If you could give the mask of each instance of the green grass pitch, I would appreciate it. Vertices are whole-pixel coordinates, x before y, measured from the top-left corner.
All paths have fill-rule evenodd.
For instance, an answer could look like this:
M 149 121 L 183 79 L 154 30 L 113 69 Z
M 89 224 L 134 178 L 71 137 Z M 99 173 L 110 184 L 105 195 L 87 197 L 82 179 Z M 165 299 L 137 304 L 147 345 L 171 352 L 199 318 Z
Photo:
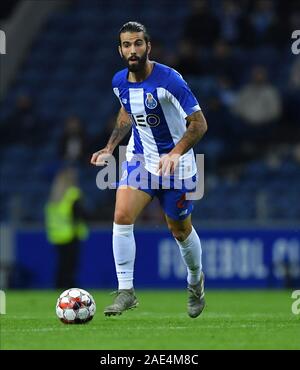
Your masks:
M 56 300 L 60 293 L 55 291 L 6 291 L 6 314 L 0 316 L 1 334 L 0 349 L 143 349 L 165 350 L 176 349 L 292 349 L 300 349 L 300 315 L 293 315 L 291 311 L 291 291 L 233 291 L 207 290 L 206 295 L 207 305 L 201 316 L 196 319 L 190 319 L 186 313 L 186 291 L 136 291 L 140 304 L 138 308 L 117 317 L 105 317 L 102 312 L 104 307 L 111 302 L 113 297 L 106 291 L 91 290 L 97 305 L 97 311 L 93 320 L 86 325 L 65 325 L 58 320 L 55 313 Z

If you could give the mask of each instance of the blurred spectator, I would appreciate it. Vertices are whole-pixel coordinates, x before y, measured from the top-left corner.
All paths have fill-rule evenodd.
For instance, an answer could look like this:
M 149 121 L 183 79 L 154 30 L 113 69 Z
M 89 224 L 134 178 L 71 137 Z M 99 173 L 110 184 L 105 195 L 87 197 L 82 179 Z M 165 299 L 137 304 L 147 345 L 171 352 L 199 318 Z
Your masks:
M 250 158 L 261 155 L 266 149 L 266 136 L 269 143 L 275 142 L 282 137 L 280 135 L 284 128 L 279 125 L 281 117 L 282 106 L 282 102 L 277 88 L 268 81 L 267 71 L 264 67 L 256 66 L 252 72 L 252 80 L 237 93 L 236 99 L 232 107 L 235 114 L 242 119 L 233 129 L 233 136 L 240 147 L 241 157 L 247 152 L 246 157 Z
M 253 127 L 259 127 L 271 124 L 278 121 L 281 115 L 281 98 L 276 87 L 269 82 L 267 72 L 264 67 L 257 66 L 253 68 L 252 75 L 252 80 L 241 89 L 237 94 L 236 100 L 233 106 L 234 112 L 243 119 L 245 123 Z
M 42 144 L 46 138 L 48 127 L 48 123 L 41 119 L 35 112 L 32 98 L 28 94 L 23 94 L 17 98 L 14 112 L 7 120 L 4 124 L 0 125 L 0 135 L 1 145 L 24 144 L 30 146 L 38 146 Z
M 173 67 L 181 74 L 186 78 L 188 76 L 194 76 L 198 75 L 205 74 L 205 70 L 202 67 L 203 65 L 198 57 L 199 48 L 197 51 L 194 47 L 192 41 L 187 39 L 182 39 L 179 45 L 179 48 L 176 59 L 173 63 Z
M 215 44 L 209 46 L 213 49 L 211 53 L 207 53 L 205 49 L 200 47 L 196 48 L 191 40 L 187 39 L 183 39 L 179 44 L 179 49 L 177 55 L 177 59 L 173 67 L 184 76 L 205 76 L 209 75 L 215 78 L 226 76 L 228 78 L 232 81 L 236 79 L 237 69 L 237 63 L 232 53 L 232 49 L 230 45 L 222 39 L 218 40 Z
M 239 22 L 241 15 L 241 10 L 236 2 L 231 0 L 226 0 L 222 2 L 222 10 L 220 20 L 221 34 L 223 39 L 229 43 L 234 44 L 239 40 L 240 35 Z
M 152 38 L 151 39 L 151 50 L 150 59 L 164 64 L 168 64 L 169 57 L 168 53 L 164 47 L 160 39 Z
M 238 154 L 238 147 L 236 143 L 235 138 L 232 134 L 232 127 L 236 126 L 239 124 L 238 120 L 231 112 L 218 96 L 212 96 L 207 102 L 205 111 L 208 123 L 210 121 L 210 137 L 202 140 L 195 146 L 195 151 L 200 153 L 204 151 L 210 152 L 207 160 L 211 166 L 213 161 L 217 164 L 223 165 L 228 163 L 235 162 Z
M 234 105 L 236 98 L 236 93 L 232 85 L 233 85 L 231 80 L 226 76 L 222 76 L 217 80 L 218 86 L 218 96 L 221 102 L 226 108 L 230 108 Z
M 220 35 L 220 26 L 218 18 L 212 13 L 209 7 L 209 2 L 206 0 L 193 0 L 191 3 L 191 11 L 185 22 L 183 35 L 185 39 L 189 40 L 195 44 L 195 46 L 209 47 L 213 44 L 219 39 Z
M 48 202 L 45 207 L 45 212 L 46 230 L 48 241 L 57 248 L 58 262 L 55 285 L 57 289 L 66 289 L 76 286 L 76 274 L 79 262 L 80 248 L 80 241 L 85 240 L 88 234 L 88 230 L 84 221 L 87 217 L 84 209 L 82 205 L 82 194 L 80 189 L 77 185 L 76 171 L 70 168 L 66 168 L 59 172 L 54 180 L 51 190 Z
M 222 37 L 228 44 L 233 45 L 246 46 L 251 43 L 251 25 L 247 16 L 246 15 L 246 9 L 242 9 L 242 5 L 240 1 L 228 0 L 223 0 L 222 3 L 221 11 L 219 15 L 221 33 Z
M 218 40 L 213 47 L 213 53 L 211 59 L 209 63 L 209 68 L 210 74 L 215 76 L 216 78 L 221 77 L 225 77 L 233 82 L 237 82 L 237 76 L 236 76 L 238 68 L 237 63 L 232 53 L 232 49 L 230 45 L 223 40 Z
M 286 28 L 282 19 L 280 19 L 275 6 L 275 2 L 271 0 L 256 0 L 254 7 L 250 16 L 250 20 L 252 28 L 252 34 L 253 46 L 272 46 L 277 47 L 283 44 L 287 36 L 284 29 Z
M 83 161 L 87 158 L 87 139 L 85 131 L 82 126 L 79 118 L 75 116 L 70 116 L 67 120 L 65 124 L 64 131 L 60 140 L 59 145 L 59 152 L 60 158 L 67 162 L 71 164 L 77 164 Z
M 226 141 L 225 139 L 230 133 L 228 129 L 228 125 L 231 119 L 230 118 L 229 110 L 224 108 L 224 106 L 218 97 L 211 97 L 207 102 L 206 106 L 206 111 L 207 121 L 209 118 L 210 126 L 210 131 L 213 138 L 217 138 L 222 139 Z M 199 145 L 201 148 L 201 144 L 199 141 Z

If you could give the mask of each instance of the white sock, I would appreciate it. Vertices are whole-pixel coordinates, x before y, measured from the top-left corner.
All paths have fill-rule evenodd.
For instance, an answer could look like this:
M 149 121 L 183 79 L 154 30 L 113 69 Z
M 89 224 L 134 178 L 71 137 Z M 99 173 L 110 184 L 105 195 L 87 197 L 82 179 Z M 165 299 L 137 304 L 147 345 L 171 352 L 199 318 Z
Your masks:
M 118 281 L 118 289 L 131 289 L 133 286 L 133 276 L 135 256 L 136 247 L 135 242 L 133 231 L 134 225 L 120 225 L 113 223 L 113 252 L 115 263 L 116 270 Z
M 175 238 L 176 243 L 177 243 L 184 262 L 187 267 L 187 273 L 188 271 L 187 280 L 188 284 L 195 285 L 199 283 L 202 267 L 202 263 L 201 258 L 202 254 L 201 243 L 198 235 L 192 226 L 192 231 L 187 239 L 181 242 Z

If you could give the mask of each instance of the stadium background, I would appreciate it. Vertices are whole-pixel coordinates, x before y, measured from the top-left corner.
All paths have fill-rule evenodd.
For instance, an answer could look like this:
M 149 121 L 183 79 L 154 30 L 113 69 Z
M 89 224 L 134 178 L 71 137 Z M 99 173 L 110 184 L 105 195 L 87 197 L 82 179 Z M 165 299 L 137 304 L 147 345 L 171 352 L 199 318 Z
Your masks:
M 69 163 L 77 168 L 91 227 L 91 234 L 82 249 L 81 266 L 78 276 L 78 286 L 85 288 L 113 288 L 116 283 L 110 242 L 114 200 L 114 190 L 100 191 L 95 182 L 98 169 L 89 164 L 90 155 L 105 144 L 119 105 L 111 90 L 111 79 L 114 73 L 123 66 L 117 51 L 117 37 L 120 26 L 128 20 L 137 20 L 146 25 L 152 38 L 153 46 L 152 59 L 172 66 L 182 73 L 197 97 L 207 119 L 209 131 L 196 148 L 196 152 L 205 154 L 205 196 L 195 205 L 194 222 L 202 241 L 204 269 L 206 273 L 208 288 L 256 287 L 298 288 L 300 279 L 299 195 L 300 179 L 300 57 L 292 53 L 292 32 L 300 27 L 300 9 L 296 1 L 182 1 L 107 0 L 27 1 L 2 2 L 0 6 L 0 28 L 6 32 L 6 55 L 0 55 L 1 71 L 0 139 L 1 172 L 0 207 L 1 237 L 1 288 L 53 288 L 56 257 L 53 247 L 46 240 L 44 226 L 44 209 L 53 179 L 58 170 Z M 155 203 L 144 211 L 136 226 L 137 254 L 135 281 L 137 287 L 168 288 L 184 288 L 185 274 L 176 245 L 163 224 L 162 214 Z M 272 92 L 275 113 L 260 119 L 260 112 L 252 112 L 258 119 L 249 123 L 237 107 L 241 93 L 254 74 L 263 80 L 267 90 Z M 79 139 L 82 149 L 79 155 L 69 158 L 63 148 L 65 124 L 69 119 L 81 123 Z

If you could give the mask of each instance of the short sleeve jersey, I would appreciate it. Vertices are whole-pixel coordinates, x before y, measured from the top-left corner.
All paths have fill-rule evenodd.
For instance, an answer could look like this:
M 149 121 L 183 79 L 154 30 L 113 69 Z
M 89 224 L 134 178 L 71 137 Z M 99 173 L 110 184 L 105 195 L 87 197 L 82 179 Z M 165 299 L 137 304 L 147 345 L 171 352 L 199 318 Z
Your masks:
M 153 174 L 157 174 L 159 160 L 162 155 L 170 152 L 182 137 L 187 129 L 186 124 L 187 124 L 186 117 L 197 111 L 201 110 L 197 100 L 185 81 L 179 73 L 173 69 L 165 65 L 155 62 L 151 73 L 143 82 L 129 82 L 127 78 L 128 72 L 127 68 L 116 73 L 112 81 L 113 91 L 118 98 L 121 104 L 130 116 L 132 121 L 132 133 L 127 148 L 126 156 L 129 162 L 136 154 L 143 155 L 146 169 Z M 179 178 L 188 178 L 196 174 L 197 170 L 193 150 L 191 149 L 181 157 L 179 164 Z

